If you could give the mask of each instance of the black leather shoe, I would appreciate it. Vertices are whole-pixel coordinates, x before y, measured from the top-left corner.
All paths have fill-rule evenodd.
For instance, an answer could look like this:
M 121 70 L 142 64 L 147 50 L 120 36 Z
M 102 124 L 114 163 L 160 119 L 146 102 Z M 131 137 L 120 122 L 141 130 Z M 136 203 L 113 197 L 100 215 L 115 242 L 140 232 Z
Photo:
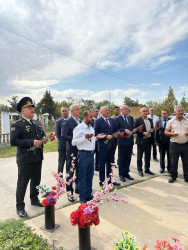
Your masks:
M 35 205 L 40 207 L 44 207 L 43 206 L 40 202 L 39 200 L 35 201 L 31 201 L 31 205 Z
M 125 177 L 130 180 L 134 180 L 135 179 L 128 174 L 126 174 Z
M 76 195 L 77 194 L 79 194 L 79 191 L 77 187 L 75 190 Z
M 172 183 L 176 181 L 176 178 L 172 177 L 167 181 L 170 183 Z
M 95 167 L 95 171 L 99 171 L 99 168 L 97 167 Z
M 70 202 L 74 202 L 75 201 L 74 197 L 69 195 L 68 198 L 69 203 Z
M 159 172 L 162 173 L 164 173 L 164 169 L 161 168 Z
M 28 216 L 25 210 L 24 209 L 21 209 L 17 210 L 17 213 L 20 218 L 27 218 Z
M 154 160 L 154 161 L 158 162 L 160 161 L 156 158 L 152 160 Z
M 123 176 L 119 176 L 120 181 L 125 182 L 126 182 L 125 177 Z
M 154 173 L 149 170 L 148 170 L 144 172 L 151 175 L 155 175 L 155 173 Z
M 167 169 L 168 173 L 170 173 L 170 168 L 168 166 Z
M 121 184 L 116 182 L 113 182 L 113 185 L 116 186 L 121 186 Z
M 144 176 L 142 171 L 138 171 L 138 175 L 142 177 Z
M 184 179 L 185 182 L 188 182 L 188 179 Z

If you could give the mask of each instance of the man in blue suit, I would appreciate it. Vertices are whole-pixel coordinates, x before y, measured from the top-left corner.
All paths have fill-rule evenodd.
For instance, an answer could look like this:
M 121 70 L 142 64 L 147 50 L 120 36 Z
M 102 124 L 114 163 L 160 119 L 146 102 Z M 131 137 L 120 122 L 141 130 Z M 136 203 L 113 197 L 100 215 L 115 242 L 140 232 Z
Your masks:
M 169 120 L 168 115 L 168 111 L 166 110 L 162 110 L 161 115 L 162 118 L 155 124 L 159 127 L 159 130 L 156 130 L 155 133 L 155 140 L 156 146 L 159 146 L 160 156 L 160 173 L 164 173 L 165 167 L 165 154 L 167 154 L 167 169 L 169 173 L 170 171 L 170 158 L 169 153 L 170 141 L 170 137 L 165 135 L 165 130 L 168 120 Z
M 127 136 L 131 134 L 131 131 L 137 132 L 136 131 L 135 129 L 133 130 L 134 121 L 132 116 L 129 116 L 129 107 L 126 105 L 122 105 L 120 109 L 121 113 L 118 117 L 115 118 L 116 123 L 117 127 L 117 130 L 125 133 L 124 137 L 117 137 L 118 153 L 118 154 L 119 176 L 121 181 L 123 182 L 127 181 L 124 179 L 127 178 L 131 180 L 135 180 L 129 175 L 130 169 L 129 170 L 131 159 L 134 141 L 133 135 L 132 135 L 128 138 Z
M 75 171 L 76 174 L 75 187 L 75 193 L 79 193 L 78 186 L 78 150 L 76 146 L 72 146 L 73 132 L 74 128 L 79 124 L 82 122 L 79 118 L 79 117 L 81 113 L 80 108 L 78 105 L 73 105 L 70 107 L 71 117 L 66 120 L 63 124 L 61 132 L 62 139 L 66 141 L 66 153 L 67 157 L 66 168 L 66 174 L 69 174 L 69 177 L 67 177 L 67 181 L 69 181 L 73 176 Z M 66 188 L 67 192 L 71 192 L 72 195 L 70 195 L 69 194 L 68 199 L 70 202 L 74 202 L 75 201 L 73 196 L 73 189 L 72 182 L 71 184 L 66 186 Z M 73 169 L 72 163 L 73 157 L 76 157 L 74 161 L 74 167 Z
M 57 120 L 55 124 L 55 128 L 56 136 L 58 140 L 58 155 L 59 153 L 58 160 L 58 173 L 63 173 L 64 164 L 66 160 L 66 141 L 64 140 L 62 140 L 61 133 L 61 129 L 63 124 L 68 117 L 68 111 L 67 107 L 62 107 L 61 110 L 61 115 L 62 117 Z
M 106 175 L 108 179 L 110 177 L 111 169 L 111 163 L 114 163 L 114 158 L 112 140 L 112 134 L 114 134 L 117 130 L 116 125 L 114 119 L 110 118 L 109 117 L 109 107 L 105 106 L 101 108 L 101 114 L 102 116 L 96 120 L 94 127 L 96 136 L 100 134 L 106 134 L 106 137 L 103 139 L 99 139 L 98 141 L 99 161 L 99 185 L 102 187 L 105 180 L 105 164 L 106 166 Z M 114 182 L 113 183 L 114 186 L 120 186 L 120 183 Z M 109 141 L 106 145 L 104 142 L 107 138 Z

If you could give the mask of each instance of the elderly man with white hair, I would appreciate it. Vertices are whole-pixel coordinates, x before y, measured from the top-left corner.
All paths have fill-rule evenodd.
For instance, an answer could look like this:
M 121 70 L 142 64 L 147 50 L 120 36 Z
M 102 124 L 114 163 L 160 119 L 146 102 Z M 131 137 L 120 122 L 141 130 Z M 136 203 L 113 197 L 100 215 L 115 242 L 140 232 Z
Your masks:
M 166 126 L 165 133 L 165 135 L 170 136 L 170 149 L 171 169 L 170 167 L 171 178 L 169 179 L 169 183 L 171 183 L 175 182 L 177 177 L 178 177 L 178 164 L 179 156 L 181 156 L 182 161 L 183 165 L 184 177 L 185 182 L 188 182 L 188 121 L 184 116 L 184 108 L 181 106 L 177 106 L 174 111 L 176 115 L 173 119 L 169 120 Z
M 114 163 L 114 156 L 112 135 L 116 132 L 117 132 L 116 124 L 114 120 L 115 119 L 109 118 L 110 111 L 109 113 L 109 107 L 105 106 L 101 108 L 101 114 L 102 116 L 96 120 L 94 127 L 95 131 L 95 135 L 97 136 L 100 134 L 106 134 L 105 138 L 101 139 L 98 140 L 99 163 L 99 184 L 102 188 L 105 180 L 105 165 L 106 167 L 106 177 L 108 178 L 110 177 L 111 169 L 111 164 Z M 120 186 L 120 183 L 114 182 L 113 183 L 114 186 Z M 104 142 L 107 138 L 109 140 L 107 144 Z

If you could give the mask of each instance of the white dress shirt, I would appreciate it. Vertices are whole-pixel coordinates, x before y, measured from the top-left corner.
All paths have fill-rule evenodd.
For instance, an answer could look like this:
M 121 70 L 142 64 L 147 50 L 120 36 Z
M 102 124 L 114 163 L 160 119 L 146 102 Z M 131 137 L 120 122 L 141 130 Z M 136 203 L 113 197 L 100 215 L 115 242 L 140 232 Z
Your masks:
M 149 114 L 147 117 L 151 119 L 152 119 L 153 123 L 153 126 L 156 126 L 157 121 L 159 121 L 159 117 L 155 115 L 153 115 L 153 116 Z
M 93 136 L 89 142 L 89 140 L 85 138 L 85 134 L 95 134 L 93 127 L 91 125 L 87 126 L 83 121 L 82 123 L 78 125 L 78 126 L 74 128 L 73 133 L 73 137 L 72 144 L 73 146 L 77 146 L 78 150 L 84 150 L 91 151 L 95 150 L 95 145 L 96 137 Z

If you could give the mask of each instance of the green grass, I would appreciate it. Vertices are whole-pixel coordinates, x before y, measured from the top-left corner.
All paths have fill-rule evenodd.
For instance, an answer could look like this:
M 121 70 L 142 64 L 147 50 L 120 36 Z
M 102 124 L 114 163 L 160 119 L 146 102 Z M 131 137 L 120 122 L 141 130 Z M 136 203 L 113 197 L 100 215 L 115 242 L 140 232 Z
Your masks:
M 14 157 L 16 156 L 17 148 L 18 147 L 11 147 L 10 144 L 8 145 L 6 145 L 1 148 L 0 149 L 0 158 L 5 158 Z M 44 153 L 57 151 L 58 144 L 58 140 L 57 139 L 44 145 Z
M 49 244 L 46 239 L 45 239 L 41 236 L 39 236 L 32 232 L 31 228 L 24 225 L 23 220 L 11 220 L 3 223 L 0 223 L 0 250 L 23 250 L 21 249 L 31 250 L 35 249 L 36 250 L 51 250 L 55 248 Z M 64 248 L 59 248 L 62 249 Z

